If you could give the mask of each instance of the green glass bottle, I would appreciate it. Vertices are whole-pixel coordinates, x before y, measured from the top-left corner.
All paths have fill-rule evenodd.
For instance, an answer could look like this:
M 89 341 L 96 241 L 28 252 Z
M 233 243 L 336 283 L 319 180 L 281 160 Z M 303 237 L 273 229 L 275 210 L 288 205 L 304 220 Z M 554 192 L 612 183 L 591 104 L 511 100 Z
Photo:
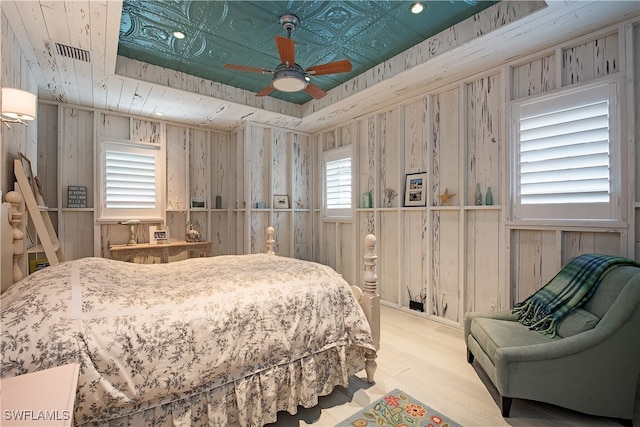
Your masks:
M 485 203 L 487 206 L 492 205 L 493 205 L 493 197 L 491 187 L 488 187 L 485 199 Z
M 478 206 L 482 205 L 482 194 L 480 188 L 480 183 L 476 184 L 476 188 L 474 198 L 474 205 Z

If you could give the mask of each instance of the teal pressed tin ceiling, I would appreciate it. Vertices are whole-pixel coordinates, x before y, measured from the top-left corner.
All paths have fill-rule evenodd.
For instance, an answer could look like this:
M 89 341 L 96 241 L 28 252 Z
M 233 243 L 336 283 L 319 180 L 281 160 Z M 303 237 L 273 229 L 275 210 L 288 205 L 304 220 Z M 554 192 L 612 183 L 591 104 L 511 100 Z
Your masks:
M 282 14 L 295 14 L 301 23 L 291 36 L 295 43 L 296 62 L 304 69 L 311 66 L 346 59 L 351 61 L 353 68 L 352 72 L 311 77 L 311 83 L 327 91 L 343 83 L 420 42 L 492 5 L 497 1 L 423 1 L 424 11 L 415 15 L 409 10 L 414 1 L 153 1 L 124 0 L 121 19 L 118 54 L 126 57 L 257 93 L 270 84 L 272 75 L 224 69 L 224 63 L 274 70 L 280 63 L 274 36 L 288 36 L 278 21 Z M 274 91 L 270 96 L 299 104 L 309 101 L 311 97 L 304 92 L 290 93 Z M 187 36 L 181 40 L 172 36 L 177 29 Z

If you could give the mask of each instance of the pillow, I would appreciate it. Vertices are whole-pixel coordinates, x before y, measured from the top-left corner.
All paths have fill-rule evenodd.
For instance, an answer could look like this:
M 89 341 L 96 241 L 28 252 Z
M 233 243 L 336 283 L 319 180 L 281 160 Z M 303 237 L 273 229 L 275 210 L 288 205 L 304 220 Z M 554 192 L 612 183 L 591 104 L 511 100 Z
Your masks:
M 583 309 L 577 308 L 558 323 L 557 334 L 562 337 L 568 337 L 594 328 L 600 319 L 590 312 Z

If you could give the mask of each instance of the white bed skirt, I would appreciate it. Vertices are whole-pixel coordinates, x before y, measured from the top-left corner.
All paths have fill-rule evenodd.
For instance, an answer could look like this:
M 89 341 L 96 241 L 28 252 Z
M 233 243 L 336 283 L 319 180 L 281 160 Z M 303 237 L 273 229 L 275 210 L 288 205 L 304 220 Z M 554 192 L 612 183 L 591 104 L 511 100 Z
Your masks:
M 337 385 L 347 387 L 350 376 L 364 369 L 364 348 L 340 346 L 331 348 L 285 365 L 271 367 L 242 379 L 219 386 L 208 386 L 184 396 L 175 396 L 174 400 L 166 402 L 159 402 L 154 406 L 108 422 L 83 424 L 86 426 L 153 426 L 228 427 L 237 426 L 256 427 L 277 421 L 277 412 L 286 411 L 291 414 L 297 413 L 298 406 L 309 408 L 318 405 L 318 397 L 330 394 Z

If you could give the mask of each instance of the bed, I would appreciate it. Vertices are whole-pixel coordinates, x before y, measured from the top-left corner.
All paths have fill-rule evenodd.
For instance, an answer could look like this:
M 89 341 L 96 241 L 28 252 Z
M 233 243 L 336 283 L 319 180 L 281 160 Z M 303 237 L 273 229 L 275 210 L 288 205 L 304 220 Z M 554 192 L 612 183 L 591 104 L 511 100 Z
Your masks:
M 75 362 L 80 364 L 73 419 L 75 425 L 157 425 L 259 426 L 276 421 L 278 410 L 296 414 L 297 406 L 312 407 L 338 385 L 347 386 L 349 377 L 365 368 L 368 380 L 372 383 L 379 340 L 379 298 L 375 293 L 375 236 L 366 236 L 364 290 L 349 286 L 338 273 L 326 265 L 273 255 L 274 238 L 270 227 L 267 254 L 196 258 L 165 264 L 135 264 L 101 258 L 82 258 L 43 269 L 11 285 L 2 295 L 1 378 L 5 378 Z M 13 253 L 3 253 L 3 276 L 7 263 L 16 267 L 19 239 L 12 240 Z M 12 216 L 11 208 L 3 204 L 3 239 Z

